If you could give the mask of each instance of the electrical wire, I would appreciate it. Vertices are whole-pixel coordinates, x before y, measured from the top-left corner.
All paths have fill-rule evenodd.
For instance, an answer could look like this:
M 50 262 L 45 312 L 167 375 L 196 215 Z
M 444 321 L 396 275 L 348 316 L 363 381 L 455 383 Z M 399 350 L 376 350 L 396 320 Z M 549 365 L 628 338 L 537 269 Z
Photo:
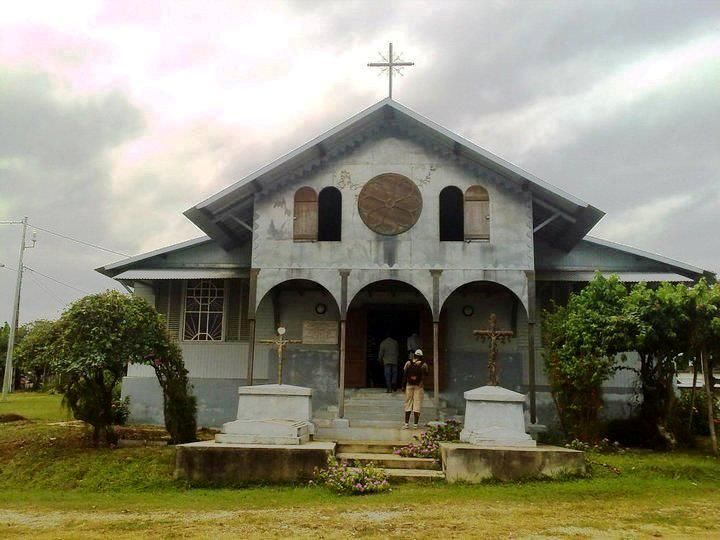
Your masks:
M 69 284 L 47 275 L 37 271 L 27 266 L 24 266 L 25 269 L 51 280 L 55 282 L 75 290 L 84 294 L 90 294 L 92 292 L 81 289 Z
M 55 236 L 81 244 L 87 246 L 107 252 L 126 257 L 130 257 L 130 255 L 103 247 L 92 243 L 81 240 L 38 226 L 34 224 L 29 224 L 27 225 L 33 228 L 50 234 Z
M 62 305 L 64 306 L 68 304 L 66 300 L 61 299 L 57 294 L 47 287 L 31 273 L 28 274 L 32 281 Z

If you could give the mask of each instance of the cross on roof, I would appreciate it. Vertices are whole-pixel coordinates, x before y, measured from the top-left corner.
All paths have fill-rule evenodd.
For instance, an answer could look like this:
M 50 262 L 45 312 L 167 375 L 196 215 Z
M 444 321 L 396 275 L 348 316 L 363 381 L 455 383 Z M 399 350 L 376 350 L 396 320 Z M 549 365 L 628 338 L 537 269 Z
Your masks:
M 367 64 L 368 67 L 378 67 L 383 68 L 380 73 L 387 71 L 389 79 L 389 97 L 392 98 L 392 82 L 393 72 L 397 72 L 398 74 L 402 75 L 401 69 L 404 67 L 414 66 L 414 62 L 402 62 L 399 55 L 394 57 L 393 52 L 393 44 L 389 42 L 389 52 L 386 58 L 381 52 L 380 55 L 384 62 L 376 62 Z
M 514 337 L 514 332 L 507 330 L 501 330 L 497 329 L 497 317 L 493 312 L 489 319 L 490 325 L 488 330 L 474 330 L 473 333 L 477 338 L 484 342 L 489 341 L 490 348 L 488 361 L 489 379 L 489 385 L 498 386 L 497 367 L 497 362 L 498 344 L 503 344 L 509 341 L 510 338 Z

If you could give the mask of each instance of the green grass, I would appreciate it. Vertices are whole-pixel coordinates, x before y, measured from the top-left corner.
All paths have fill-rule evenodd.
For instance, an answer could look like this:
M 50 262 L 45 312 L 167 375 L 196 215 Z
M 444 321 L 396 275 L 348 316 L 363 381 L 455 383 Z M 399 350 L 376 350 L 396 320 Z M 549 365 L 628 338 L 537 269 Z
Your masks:
M 0 536 L 131 538 L 139 534 L 166 537 L 204 536 L 208 537 L 301 536 L 324 537 L 452 537 L 475 536 L 498 537 L 535 535 L 557 537 L 620 537 L 679 536 L 712 537 L 720 534 L 720 461 L 701 452 L 652 453 L 648 452 L 589 456 L 595 464 L 590 478 L 484 485 L 408 484 L 396 486 L 391 493 L 362 497 L 339 497 L 319 487 L 295 486 L 234 489 L 192 489 L 172 478 L 175 451 L 170 447 L 111 449 L 88 448 L 88 429 L 74 425 L 47 425 L 64 417 L 57 396 L 18 393 L 1 413 L 18 413 L 34 421 L 0 424 Z M 618 468 L 619 475 L 599 463 Z
M 0 401 L 0 415 L 11 413 L 19 414 L 30 420 L 37 421 L 57 422 L 71 419 L 68 412 L 61 406 L 61 402 L 62 396 L 55 394 L 50 394 L 30 392 L 9 393 L 7 401 Z

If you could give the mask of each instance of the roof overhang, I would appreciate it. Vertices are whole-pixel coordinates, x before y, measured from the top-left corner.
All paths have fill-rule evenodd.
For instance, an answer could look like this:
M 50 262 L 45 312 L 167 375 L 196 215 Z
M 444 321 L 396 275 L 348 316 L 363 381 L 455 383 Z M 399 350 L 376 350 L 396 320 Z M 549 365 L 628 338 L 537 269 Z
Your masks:
M 695 280 L 689 277 L 674 273 L 666 272 L 617 272 L 608 271 L 604 272 L 599 272 L 605 277 L 616 276 L 620 282 L 634 283 L 643 282 L 649 283 L 656 282 L 660 282 L 683 283 L 687 282 L 691 283 Z M 538 271 L 535 277 L 537 281 L 574 282 L 588 282 L 592 280 L 596 273 L 592 271 L 568 271 L 559 270 L 555 271 Z
M 236 269 L 192 268 L 186 269 L 148 269 L 128 270 L 117 275 L 113 278 L 119 281 L 144 281 L 165 280 L 188 279 L 227 279 L 247 277 L 249 274 L 247 270 Z
M 517 191 L 531 191 L 534 203 L 534 226 L 544 225 L 537 232 L 554 244 L 568 250 L 584 237 L 605 213 L 596 208 L 523 170 L 391 99 L 386 98 L 219 192 L 184 212 L 189 219 L 227 250 L 245 241 L 252 232 L 254 197 L 256 193 L 270 192 L 321 167 L 330 160 L 350 150 L 381 131 L 386 130 L 414 138 L 446 157 L 459 163 L 467 169 L 485 178 L 500 182 Z

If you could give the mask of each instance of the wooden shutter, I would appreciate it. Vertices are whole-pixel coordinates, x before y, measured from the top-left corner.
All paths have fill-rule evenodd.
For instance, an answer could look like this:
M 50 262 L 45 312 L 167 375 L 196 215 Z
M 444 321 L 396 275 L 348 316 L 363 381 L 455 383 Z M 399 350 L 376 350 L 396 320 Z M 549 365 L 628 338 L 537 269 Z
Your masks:
M 241 304 L 242 302 L 242 284 L 240 279 L 229 279 L 226 281 L 227 291 L 226 326 L 225 341 L 238 341 L 240 334 Z
M 490 237 L 490 215 L 489 196 L 487 190 L 480 186 L 472 186 L 465 192 L 464 217 L 465 240 L 484 240 L 489 241 Z
M 240 281 L 241 289 L 241 301 L 240 324 L 239 339 L 242 341 L 249 341 L 250 336 L 248 315 L 249 307 L 249 279 L 243 279 Z
M 316 192 L 311 187 L 302 187 L 295 193 L 294 202 L 294 232 L 293 237 L 295 241 L 316 241 L 318 229 L 318 200 Z
M 174 338 L 178 339 L 180 335 L 181 322 L 183 309 L 182 310 L 182 305 L 184 294 L 185 281 L 181 280 L 172 280 L 168 282 L 168 310 L 167 314 L 168 328 L 170 333 Z

